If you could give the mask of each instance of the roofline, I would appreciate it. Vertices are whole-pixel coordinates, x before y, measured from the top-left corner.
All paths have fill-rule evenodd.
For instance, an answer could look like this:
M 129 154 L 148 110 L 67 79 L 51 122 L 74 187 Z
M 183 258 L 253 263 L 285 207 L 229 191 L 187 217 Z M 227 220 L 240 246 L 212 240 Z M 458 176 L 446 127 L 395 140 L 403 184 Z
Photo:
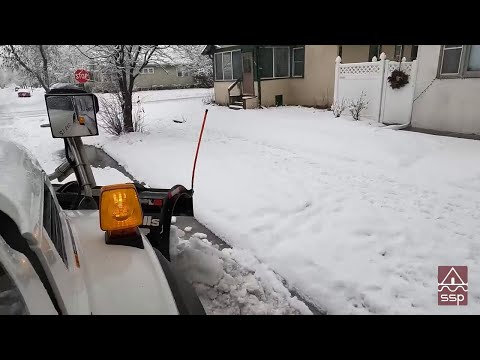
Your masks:
M 219 48 L 222 46 L 220 45 L 205 45 L 201 52 L 201 55 L 209 55 L 213 54 L 214 50 Z

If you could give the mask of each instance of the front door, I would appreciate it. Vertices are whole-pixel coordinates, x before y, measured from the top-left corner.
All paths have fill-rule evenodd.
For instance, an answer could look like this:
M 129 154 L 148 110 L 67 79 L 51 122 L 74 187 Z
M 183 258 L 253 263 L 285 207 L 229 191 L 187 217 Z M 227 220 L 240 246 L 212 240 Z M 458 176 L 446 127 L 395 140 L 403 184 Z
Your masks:
M 255 95 L 254 87 L 253 64 L 253 52 L 242 52 L 243 75 L 242 85 L 243 89 L 243 95 Z

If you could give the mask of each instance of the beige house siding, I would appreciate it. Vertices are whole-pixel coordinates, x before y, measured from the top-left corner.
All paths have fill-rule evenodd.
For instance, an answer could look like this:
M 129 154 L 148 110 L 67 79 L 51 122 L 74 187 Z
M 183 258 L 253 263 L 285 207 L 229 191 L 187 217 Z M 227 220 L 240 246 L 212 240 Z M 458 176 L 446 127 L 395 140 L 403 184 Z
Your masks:
M 261 88 L 261 105 L 267 107 L 271 106 L 275 106 L 275 96 L 279 95 L 283 95 L 283 105 L 290 105 L 295 104 L 290 97 L 290 85 L 293 80 L 288 78 L 289 79 L 262 80 L 261 80 L 260 84 Z
M 305 78 L 267 79 L 260 80 L 261 92 L 261 105 L 266 107 L 275 106 L 275 98 L 278 94 L 283 96 L 283 105 L 290 105 L 320 106 L 332 103 L 333 99 L 334 76 L 335 70 L 335 59 L 337 55 L 337 45 L 305 45 Z M 214 88 L 216 103 L 223 105 L 228 105 L 228 88 L 234 81 L 215 81 Z M 232 95 L 240 94 L 240 89 L 236 87 L 231 90 Z M 258 82 L 255 80 L 255 93 L 258 97 Z M 253 101 L 249 101 L 249 106 L 252 106 Z
M 214 84 L 214 88 L 215 102 L 220 105 L 228 105 L 228 88 L 231 84 L 234 81 L 230 82 L 222 81 L 220 82 L 215 82 Z M 232 95 L 234 94 L 236 95 L 238 91 L 234 93 L 232 91 Z
M 369 45 L 342 45 L 342 63 L 347 63 L 366 62 L 369 56 Z
M 135 87 L 140 88 L 151 88 L 154 86 L 163 86 L 186 85 L 193 85 L 194 81 L 192 76 L 182 77 L 177 77 L 177 70 L 175 66 L 164 66 L 164 70 L 160 67 L 154 67 L 154 74 L 141 74 L 136 78 L 135 83 Z
M 332 103 L 334 90 L 335 66 L 335 59 L 337 55 L 337 45 L 311 45 L 305 47 L 305 77 L 302 79 L 291 79 L 289 97 L 292 104 L 310 106 L 324 106 Z

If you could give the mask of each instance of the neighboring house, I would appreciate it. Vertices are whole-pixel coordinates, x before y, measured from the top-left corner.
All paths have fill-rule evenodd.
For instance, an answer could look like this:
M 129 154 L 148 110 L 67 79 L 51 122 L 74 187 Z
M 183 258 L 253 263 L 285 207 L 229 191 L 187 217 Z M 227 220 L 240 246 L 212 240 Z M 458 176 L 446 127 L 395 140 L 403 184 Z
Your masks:
M 135 87 L 138 89 L 153 89 L 185 87 L 193 87 L 194 83 L 194 80 L 189 71 L 184 66 L 162 65 L 164 66 L 156 65 L 148 66 L 143 69 L 135 81 Z
M 298 105 L 309 106 L 328 107 L 333 100 L 335 73 L 335 59 L 339 54 L 345 57 L 344 62 L 359 61 L 370 61 L 373 56 L 379 56 L 380 51 L 389 51 L 391 58 L 404 56 L 408 55 L 409 59 L 416 56 L 415 46 L 409 45 L 207 45 L 201 54 L 210 56 L 213 60 L 215 81 L 214 86 L 216 104 L 228 105 L 232 108 L 255 108 L 260 106 Z
M 413 128 L 418 128 L 466 134 L 480 134 L 480 45 L 420 45 L 418 51 L 418 66 L 411 124 Z
M 186 88 L 193 87 L 195 82 L 189 71 L 183 65 L 161 65 L 153 64 L 145 67 L 138 76 L 135 81 L 134 90 L 140 90 L 163 89 L 180 88 Z M 90 69 L 91 80 L 90 84 L 95 91 L 110 91 L 116 82 L 116 75 L 103 73 Z

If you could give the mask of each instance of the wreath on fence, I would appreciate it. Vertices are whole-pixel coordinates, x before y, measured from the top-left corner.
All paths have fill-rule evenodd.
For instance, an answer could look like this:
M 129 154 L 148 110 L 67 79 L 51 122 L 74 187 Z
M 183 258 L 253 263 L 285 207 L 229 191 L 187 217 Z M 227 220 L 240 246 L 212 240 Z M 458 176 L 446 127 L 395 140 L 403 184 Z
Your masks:
M 397 69 L 392 72 L 391 76 L 388 77 L 388 80 L 392 89 L 397 89 L 401 88 L 407 84 L 408 84 L 409 80 L 409 75 L 404 72 L 405 71 L 399 70 Z

